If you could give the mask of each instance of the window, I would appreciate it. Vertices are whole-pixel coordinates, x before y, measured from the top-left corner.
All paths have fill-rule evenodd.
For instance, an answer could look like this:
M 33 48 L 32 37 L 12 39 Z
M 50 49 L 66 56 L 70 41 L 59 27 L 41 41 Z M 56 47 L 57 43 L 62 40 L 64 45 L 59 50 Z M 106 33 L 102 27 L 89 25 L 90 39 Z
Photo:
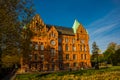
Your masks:
M 52 58 L 51 61 L 54 62 L 54 58 Z
M 37 28 L 35 26 L 34 30 L 37 31 Z
M 35 64 L 35 68 L 37 69 L 37 64 Z
M 74 44 L 72 47 L 73 52 L 74 51 L 76 51 L 76 48 Z
M 77 55 L 75 54 L 73 54 L 73 60 L 76 60 L 77 59 Z
M 34 44 L 30 43 L 30 47 L 34 46 L 32 45 Z
M 62 61 L 62 54 L 59 54 L 59 60 Z
M 84 31 L 81 30 L 80 32 L 82 33 Z
M 62 68 L 62 64 L 60 62 L 59 67 Z
M 65 50 L 68 51 L 68 45 L 66 43 L 65 48 Z
M 83 54 L 81 54 L 81 60 L 83 60 Z
M 58 38 L 58 42 L 61 43 L 62 41 L 62 39 L 60 38 Z
M 38 44 L 35 45 L 35 50 L 38 50 Z
M 58 51 L 61 51 L 61 46 L 59 44 L 58 49 Z
M 84 67 L 84 62 L 81 62 L 80 65 L 82 67 Z
M 73 38 L 72 41 L 72 43 L 75 43 L 75 38 Z
M 66 60 L 69 60 L 69 54 L 66 54 Z
M 84 45 L 84 50 L 87 51 L 87 47 L 85 46 Z
M 52 37 L 54 37 L 54 33 L 52 31 Z
M 44 45 L 42 43 L 40 46 L 40 50 L 44 50 Z
M 87 56 L 88 55 L 84 54 L 84 58 L 86 61 L 87 57 Z
M 80 45 L 80 51 L 82 51 L 82 45 Z
M 55 37 L 55 35 L 52 31 L 52 33 L 50 33 L 50 37 Z
M 34 56 L 34 60 L 38 60 L 38 57 L 36 53 Z
M 37 22 L 36 24 L 37 28 L 39 26 Z
M 68 43 L 68 38 L 65 38 L 65 42 Z
M 77 67 L 78 66 L 76 62 L 72 64 L 74 65 L 72 66 Z
M 41 57 L 41 61 L 44 61 L 44 55 L 39 56 Z
M 84 51 L 86 51 L 86 46 L 84 44 Z
M 55 54 L 56 52 L 54 48 L 52 48 L 51 51 L 51 56 L 55 56 Z
M 66 63 L 66 67 L 69 68 L 70 67 L 69 63 Z

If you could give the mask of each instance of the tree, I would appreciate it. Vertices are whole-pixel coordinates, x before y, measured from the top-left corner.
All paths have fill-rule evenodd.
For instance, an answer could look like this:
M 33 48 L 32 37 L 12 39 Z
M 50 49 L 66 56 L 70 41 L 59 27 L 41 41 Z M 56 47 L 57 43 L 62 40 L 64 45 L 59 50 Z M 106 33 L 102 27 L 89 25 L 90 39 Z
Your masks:
M 33 5 L 31 0 L 0 0 L 0 49 L 2 50 L 1 59 L 3 68 L 4 67 L 11 67 L 15 64 L 19 63 L 19 56 L 20 52 L 23 52 L 28 49 L 23 50 L 23 48 L 30 48 L 28 47 L 22 47 L 27 44 L 28 43 L 25 43 L 30 41 L 28 38 L 25 42 L 22 36 L 23 27 L 24 25 L 29 26 L 27 23 L 30 21 L 33 15 L 34 10 L 33 9 Z M 27 29 L 28 31 L 29 33 L 29 29 Z
M 0 74 L 1 72 L 1 63 L 2 65 L 1 59 L 2 53 L 1 46 L 0 48 Z
M 96 43 L 97 42 L 93 42 L 92 47 L 93 51 L 92 49 L 92 62 L 96 63 L 95 64 L 95 69 L 99 69 L 98 60 L 98 53 L 99 49 Z
M 115 54 L 110 55 L 112 56 L 111 59 L 112 59 L 113 65 L 118 66 L 116 65 L 120 65 L 120 49 L 119 49 L 115 51 Z
M 112 59 L 112 55 L 115 54 L 116 45 L 118 45 L 116 43 L 112 42 L 110 43 L 109 43 L 107 48 L 105 52 L 103 53 L 106 61 L 108 62 L 106 63 L 110 63 L 113 64 Z

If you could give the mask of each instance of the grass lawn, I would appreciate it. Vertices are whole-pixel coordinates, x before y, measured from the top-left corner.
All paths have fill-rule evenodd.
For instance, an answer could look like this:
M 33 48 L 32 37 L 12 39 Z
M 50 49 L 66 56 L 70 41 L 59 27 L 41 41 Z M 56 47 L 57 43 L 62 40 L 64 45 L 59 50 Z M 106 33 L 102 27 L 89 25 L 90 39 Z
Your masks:
M 113 67 L 98 69 L 100 70 L 95 70 L 91 69 L 87 70 L 71 71 L 72 72 L 68 71 L 62 72 L 58 72 L 43 74 L 38 73 L 26 74 L 17 74 L 16 78 L 14 79 L 17 80 L 120 80 L 120 66 L 113 66 Z

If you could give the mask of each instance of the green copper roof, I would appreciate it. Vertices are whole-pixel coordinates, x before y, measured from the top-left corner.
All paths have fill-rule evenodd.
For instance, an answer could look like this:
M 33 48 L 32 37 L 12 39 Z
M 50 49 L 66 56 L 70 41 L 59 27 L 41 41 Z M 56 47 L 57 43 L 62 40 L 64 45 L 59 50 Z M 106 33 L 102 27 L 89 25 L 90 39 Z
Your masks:
M 87 34 L 88 34 L 88 30 L 86 29 Z
M 80 24 L 76 19 L 75 19 L 74 23 L 72 28 L 73 28 L 74 33 L 76 33 L 76 31 L 78 28 Z

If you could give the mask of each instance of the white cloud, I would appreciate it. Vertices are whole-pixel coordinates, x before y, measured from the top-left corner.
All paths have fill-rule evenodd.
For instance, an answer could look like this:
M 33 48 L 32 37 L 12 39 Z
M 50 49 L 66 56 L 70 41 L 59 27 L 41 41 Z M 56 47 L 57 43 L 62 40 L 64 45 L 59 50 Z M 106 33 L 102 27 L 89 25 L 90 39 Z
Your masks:
M 115 28 L 118 23 L 114 23 L 116 24 L 112 24 L 105 26 L 103 26 L 98 29 L 94 31 L 93 31 L 91 35 L 100 34 L 103 32 L 110 30 L 114 28 Z
M 111 42 L 115 42 L 119 44 L 120 44 L 120 36 L 119 38 L 120 30 L 120 9 L 117 9 L 113 10 L 105 16 L 95 21 L 89 25 L 87 27 L 88 30 L 90 35 L 90 47 L 92 47 L 92 45 L 93 41 L 97 41 L 96 42 L 100 48 L 100 50 L 101 48 L 103 52 L 104 51 L 109 43 Z

